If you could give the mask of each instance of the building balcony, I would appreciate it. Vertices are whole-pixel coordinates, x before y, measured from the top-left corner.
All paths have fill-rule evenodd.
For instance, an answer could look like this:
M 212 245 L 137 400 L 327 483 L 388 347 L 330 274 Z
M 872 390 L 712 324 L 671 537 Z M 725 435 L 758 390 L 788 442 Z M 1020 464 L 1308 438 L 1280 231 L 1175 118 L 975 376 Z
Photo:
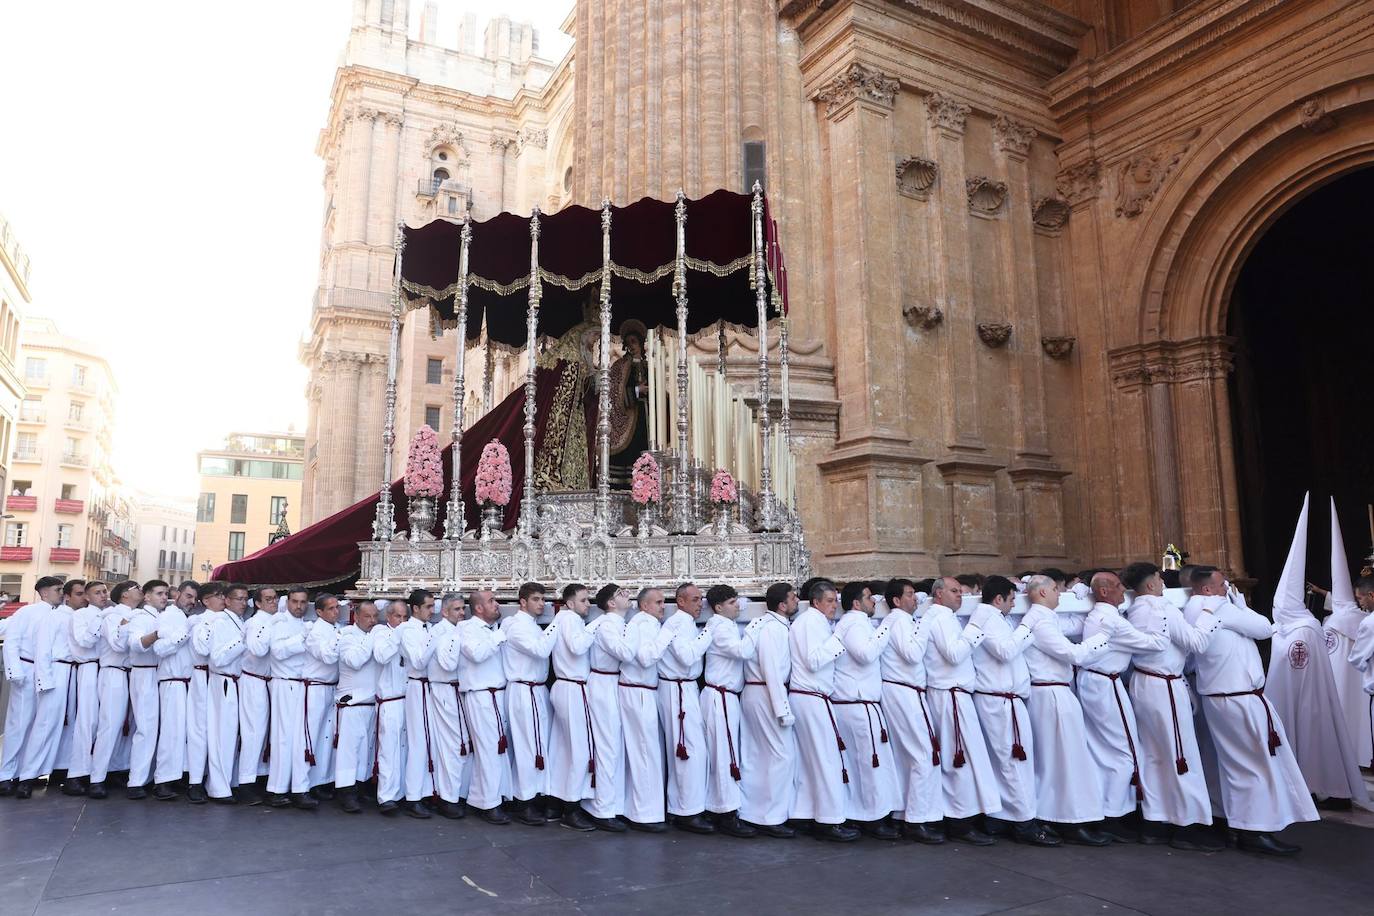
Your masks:
M 82 552 L 79 548 L 63 547 L 50 547 L 49 562 L 54 563 L 77 563 L 81 561 L 82 556 Z
M 86 468 L 90 466 L 90 459 L 87 455 L 64 453 L 61 457 L 60 462 L 63 467 Z
M 84 501 L 77 499 L 63 499 L 59 498 L 54 501 L 54 511 L 59 514 L 71 514 L 80 515 L 84 510 Z
M 36 511 L 38 507 L 37 503 L 39 499 L 35 496 L 12 496 L 5 497 L 5 509 L 8 511 Z
M 96 390 L 93 384 L 88 379 L 82 380 L 73 377 L 70 382 L 68 389 L 70 393 L 79 395 L 92 396 L 96 396 Z
M 0 547 L 0 562 L 30 562 L 33 558 L 33 548 L 25 546 L 15 546 L 13 547 Z
M 50 387 L 51 380 L 49 376 L 45 374 L 36 376 L 24 375 L 24 381 L 25 387 L 30 391 L 46 389 Z
M 28 463 L 41 464 L 43 460 L 43 450 L 40 448 L 33 448 L 29 449 L 16 449 L 12 455 L 12 460 L 17 463 Z
M 42 425 L 46 423 L 46 412 L 42 410 L 29 410 L 21 409 L 19 417 L 19 423 L 26 424 Z
M 63 424 L 66 429 L 85 432 L 90 431 L 91 427 L 90 421 L 82 418 L 74 418 L 69 415 L 64 419 Z

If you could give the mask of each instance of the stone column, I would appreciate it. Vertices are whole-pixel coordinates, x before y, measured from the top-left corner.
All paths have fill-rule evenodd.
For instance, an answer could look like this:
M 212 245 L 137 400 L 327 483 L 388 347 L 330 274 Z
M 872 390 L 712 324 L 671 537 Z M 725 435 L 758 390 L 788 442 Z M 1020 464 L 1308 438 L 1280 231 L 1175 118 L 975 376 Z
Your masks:
M 514 144 L 514 138 L 500 134 L 496 134 L 491 137 L 491 148 L 496 159 L 497 179 L 497 186 L 499 190 L 499 212 L 510 212 L 509 193 L 508 186 L 514 183 L 508 179 L 508 152 Z
M 369 207 L 373 131 L 376 111 L 368 109 L 360 109 L 353 114 L 347 128 L 348 179 L 343 189 L 343 198 L 350 202 L 348 229 L 345 240 L 351 242 L 366 242 L 368 238 L 367 230 Z
M 378 111 L 373 123 L 371 163 L 369 169 L 368 245 L 387 249 L 386 256 L 389 260 L 396 222 L 400 217 L 397 207 L 397 188 L 401 142 L 402 119 L 399 114 Z
M 380 483 L 382 472 L 382 438 L 385 401 L 386 361 L 384 356 L 377 354 L 367 354 L 361 366 L 358 379 L 356 429 L 353 439 L 356 469 L 353 487 L 355 501 L 371 494 Z

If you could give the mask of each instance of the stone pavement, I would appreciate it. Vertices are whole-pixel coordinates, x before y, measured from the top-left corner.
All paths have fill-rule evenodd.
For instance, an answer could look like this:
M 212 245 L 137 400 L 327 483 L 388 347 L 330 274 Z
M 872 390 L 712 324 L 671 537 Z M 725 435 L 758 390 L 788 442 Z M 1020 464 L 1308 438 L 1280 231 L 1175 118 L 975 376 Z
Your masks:
M 1306 847 L 1295 860 L 1269 859 L 1235 852 L 1199 854 L 1142 846 L 1040 849 L 1002 843 L 987 850 L 954 844 L 931 848 L 904 842 L 833 845 L 810 840 L 739 840 L 682 834 L 581 834 L 558 827 L 493 826 L 477 821 L 386 819 L 371 811 L 351 817 L 326 804 L 317 812 L 146 801 L 72 799 L 40 792 L 26 802 L 0 798 L 0 915 L 125 913 L 143 916 L 388 913 L 701 913 L 837 913 L 1040 914 L 1065 916 L 1125 914 L 1362 914 L 1374 912 L 1374 829 L 1334 820 L 1291 828 L 1284 836 Z

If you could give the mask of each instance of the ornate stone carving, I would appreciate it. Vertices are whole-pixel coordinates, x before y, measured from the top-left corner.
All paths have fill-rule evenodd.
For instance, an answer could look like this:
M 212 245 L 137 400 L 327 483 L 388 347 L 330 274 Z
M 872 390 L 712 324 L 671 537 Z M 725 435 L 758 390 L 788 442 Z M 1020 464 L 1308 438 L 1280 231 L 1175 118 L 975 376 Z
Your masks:
M 937 128 L 963 134 L 967 117 L 971 111 L 971 107 L 943 93 L 933 92 L 926 98 L 927 114 L 931 125 Z
M 1005 182 L 996 181 L 985 176 L 977 176 L 966 179 L 966 189 L 970 210 L 976 215 L 991 216 L 1001 209 L 1007 195 L 1007 186 Z
M 896 95 L 900 87 L 899 81 L 856 61 L 850 64 L 846 70 L 826 84 L 814 94 L 813 100 L 827 103 L 827 114 L 833 114 L 851 102 L 861 99 L 890 109 L 895 103 Z
M 1299 106 L 1299 123 L 1301 127 L 1314 133 L 1323 133 L 1335 127 L 1335 119 L 1326 109 L 1323 99 L 1313 97 L 1306 100 Z
M 1060 171 L 1056 181 L 1058 193 L 1073 207 L 1097 197 L 1100 191 L 1100 164 L 1095 158 Z
M 977 333 L 984 344 L 991 348 L 1000 348 L 1006 345 L 1009 340 L 1013 329 L 1011 324 L 1003 323 L 988 322 L 988 323 L 977 323 Z
M 443 146 L 451 147 L 456 151 L 461 151 L 465 157 L 468 153 L 464 133 L 455 126 L 451 125 L 440 125 L 433 128 L 429 137 L 428 146 L 431 152 L 437 148 Z
M 1025 157 L 1029 150 L 1031 142 L 1039 133 L 1029 126 L 1004 115 L 999 115 L 993 120 L 994 144 L 998 151 L 1014 156 Z
M 672 575 L 672 562 L 671 551 L 666 548 L 635 548 L 630 550 L 616 551 L 614 558 L 615 574 L 617 578 L 625 578 L 631 580 L 642 577 Z
M 919 157 L 907 157 L 899 162 L 896 167 L 896 180 L 898 192 L 906 196 L 921 199 L 927 199 L 938 175 L 938 165 L 934 161 Z
M 1057 197 L 1045 196 L 1034 199 L 1032 206 L 1032 219 L 1035 226 L 1045 230 L 1056 231 L 1063 228 L 1068 222 L 1071 212 L 1071 208 L 1067 201 Z
M 695 553 L 695 565 L 697 574 L 706 577 L 725 577 L 733 575 L 749 575 L 752 570 L 753 550 L 748 547 L 717 546 L 713 547 L 698 548 Z
M 503 152 L 515 143 L 515 139 L 511 136 L 500 134 L 493 134 L 490 140 L 490 144 L 493 149 Z
M 527 145 L 540 149 L 546 148 L 548 140 L 548 131 L 544 129 L 537 129 L 523 128 L 516 133 L 516 141 L 517 153 L 522 152 Z
M 1072 353 L 1076 343 L 1076 338 L 1071 336 L 1046 336 L 1041 339 L 1042 348 L 1049 357 L 1056 360 L 1063 360 L 1068 358 Z
M 942 322 L 944 317 L 942 310 L 932 305 L 911 303 L 903 307 L 903 314 L 907 321 L 914 329 L 931 330 Z
M 1118 191 L 1116 215 L 1120 217 L 1133 218 L 1140 215 L 1159 190 L 1165 180 L 1186 153 L 1193 142 L 1201 132 L 1201 128 L 1192 128 L 1165 141 L 1155 152 L 1138 154 L 1122 164 L 1118 173 Z

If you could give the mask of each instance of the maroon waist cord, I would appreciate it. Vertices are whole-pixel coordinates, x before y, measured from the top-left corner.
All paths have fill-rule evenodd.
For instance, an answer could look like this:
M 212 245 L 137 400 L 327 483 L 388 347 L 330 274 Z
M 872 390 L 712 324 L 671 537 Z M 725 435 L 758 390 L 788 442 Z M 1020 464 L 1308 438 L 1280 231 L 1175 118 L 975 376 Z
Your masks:
M 498 692 L 505 688 L 483 688 L 489 693 L 498 730 L 498 755 L 505 754 L 508 746 L 507 737 L 504 728 L 504 723 L 500 711 L 496 696 Z
M 534 764 L 536 769 L 541 771 L 545 769 L 545 760 L 543 754 L 539 710 L 537 699 L 536 688 L 543 686 L 542 682 L 520 680 L 515 682 L 529 687 L 535 752 Z
M 892 684 L 896 686 L 901 686 L 916 692 L 921 711 L 932 747 L 932 766 L 940 766 L 940 753 L 941 747 L 938 735 L 932 725 L 924 698 L 926 688 L 900 681 L 883 679 L 883 683 Z
M 64 704 L 64 713 L 63 728 L 70 726 L 69 716 L 73 704 L 72 699 L 72 692 L 75 686 L 76 676 L 80 662 L 62 659 L 55 659 L 56 663 L 68 665 L 70 669 L 69 673 L 67 693 Z M 76 701 L 78 716 L 79 714 L 79 692 L 78 690 Z
M 1178 716 L 1176 701 L 1172 686 L 1174 681 L 1181 679 L 1181 675 L 1167 675 L 1137 667 L 1136 672 L 1144 675 L 1166 681 L 1170 705 L 1176 755 L 1176 768 L 1179 775 L 1187 774 L 1189 768 L 1185 757 Z
M 660 681 L 669 681 L 676 685 L 678 704 L 678 740 L 675 755 L 682 760 L 690 759 L 685 743 L 685 724 L 684 683 L 695 683 L 695 679 L 683 679 L 661 677 Z
M 829 695 L 820 692 L 789 688 L 788 693 L 793 694 L 805 695 L 819 698 L 824 702 L 826 711 L 830 720 L 836 741 L 840 759 L 843 783 L 848 784 L 850 780 L 844 761 L 843 752 L 847 749 L 838 730 Z
M 376 706 L 376 699 L 349 703 L 339 702 L 335 702 L 335 729 L 332 744 L 333 748 L 337 750 L 339 742 L 340 722 L 340 712 L 342 708 L 365 707 L 372 707 Z
M 952 763 L 954 768 L 962 768 L 966 762 L 966 753 L 963 741 L 962 725 L 958 702 L 956 694 L 963 693 L 972 697 L 973 693 L 960 687 L 955 686 L 947 689 L 950 695 L 954 728 L 955 746 L 955 751 Z
M 396 696 L 383 698 L 379 696 L 376 701 L 377 713 L 374 723 L 374 763 L 372 777 L 376 780 L 379 776 L 380 725 L 382 718 L 382 706 L 387 703 L 404 700 L 404 694 Z
M 1022 743 L 1017 712 L 1014 700 L 1021 699 L 1024 703 L 1024 698 L 1013 692 L 983 691 L 974 690 L 974 694 L 992 696 L 1002 698 L 1008 701 L 1011 715 L 1012 729 L 1012 743 L 1010 755 L 1014 760 L 1027 761 L 1027 756 Z
M 579 687 L 583 707 L 589 757 L 588 762 L 588 771 L 590 775 L 590 787 L 596 789 L 596 747 L 594 731 L 591 719 L 590 707 L 586 689 L 586 681 L 582 679 L 555 676 L 555 680 L 575 684 Z
M 831 702 L 836 705 L 860 705 L 864 706 L 870 737 L 872 756 L 872 768 L 878 768 L 880 764 L 879 756 L 876 750 L 877 742 L 873 737 L 873 721 L 874 709 L 876 709 L 880 730 L 880 741 L 884 744 L 888 743 L 889 739 L 882 710 L 878 701 L 862 700 L 832 699 Z
M 1277 748 L 1281 746 L 1282 742 L 1275 728 L 1272 709 L 1269 703 L 1264 698 L 1262 686 L 1251 690 L 1214 694 L 1203 694 L 1210 698 L 1235 698 L 1254 695 L 1260 699 L 1265 711 L 1268 735 L 1267 739 L 1269 756 L 1277 756 Z
M 270 758 L 272 707 L 270 684 L 273 679 L 269 676 L 262 675 L 243 670 L 242 674 L 255 678 L 263 682 L 267 703 L 267 721 L 264 736 L 264 747 L 262 759 L 264 763 L 269 762 Z
M 1129 722 L 1124 710 L 1124 704 L 1120 691 L 1120 674 L 1104 672 L 1089 668 L 1081 669 L 1107 678 L 1112 682 L 1113 695 L 1117 706 L 1133 765 L 1133 771 L 1130 783 L 1135 789 L 1137 801 L 1143 801 L 1144 795 L 1139 772 L 1138 759 L 1134 741 Z
M 730 763 L 729 767 L 731 778 L 737 782 L 741 780 L 741 773 L 737 760 L 728 715 L 728 705 L 726 694 L 731 693 L 738 697 L 742 695 L 742 691 L 736 691 L 717 685 L 707 683 L 705 687 L 718 691 L 720 696 Z

